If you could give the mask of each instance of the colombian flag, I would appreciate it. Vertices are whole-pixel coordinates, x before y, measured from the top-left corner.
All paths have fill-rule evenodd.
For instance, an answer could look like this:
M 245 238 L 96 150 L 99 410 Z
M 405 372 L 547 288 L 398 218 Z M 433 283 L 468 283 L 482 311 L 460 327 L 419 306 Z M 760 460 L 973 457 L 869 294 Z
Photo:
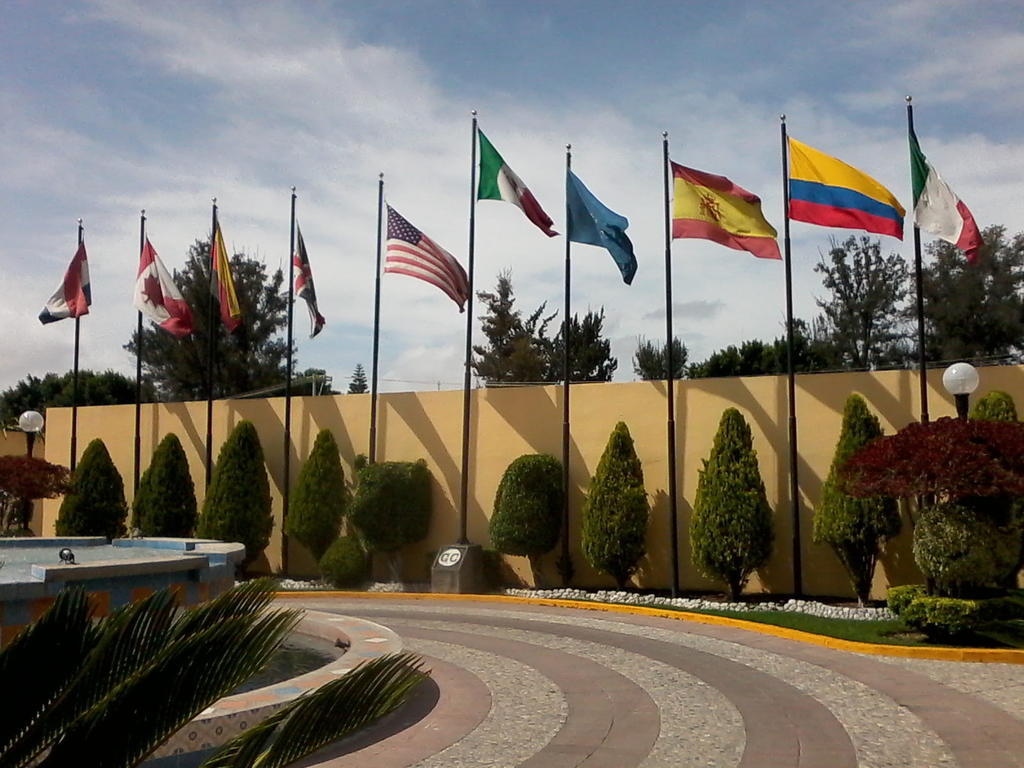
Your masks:
M 221 318 L 229 333 L 235 331 L 241 323 L 242 315 L 235 288 L 230 268 L 230 264 L 221 229 L 218 221 L 211 249 L 212 258 L 211 267 L 211 291 L 213 295 L 219 302 Z
M 823 226 L 859 229 L 902 239 L 904 209 L 890 191 L 870 176 L 847 164 L 789 137 L 790 195 L 789 215 L 790 219 Z
M 748 251 L 758 258 L 782 259 L 776 239 L 777 231 L 764 219 L 759 198 L 726 178 L 671 163 L 674 182 L 674 203 L 672 219 L 672 238 L 708 239 L 731 248 Z

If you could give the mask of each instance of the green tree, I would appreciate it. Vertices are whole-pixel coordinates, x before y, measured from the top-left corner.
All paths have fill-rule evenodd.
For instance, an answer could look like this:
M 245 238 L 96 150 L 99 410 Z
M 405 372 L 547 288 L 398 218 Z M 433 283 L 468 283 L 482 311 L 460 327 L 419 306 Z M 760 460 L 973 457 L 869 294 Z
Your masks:
M 834 239 L 830 241 L 828 262 L 823 254 L 814 270 L 822 275 L 823 286 L 830 292 L 829 298 L 816 300 L 824 315 L 824 327 L 844 366 L 856 369 L 870 369 L 902 360 L 906 355 L 903 343 L 906 333 L 900 306 L 907 294 L 907 266 L 897 252 L 882 257 L 880 240 L 851 236 L 841 243 Z
M 665 380 L 668 376 L 668 347 L 667 343 L 659 345 L 640 336 L 633 360 L 634 373 L 642 380 Z M 686 365 L 688 357 L 688 350 L 678 337 L 674 337 L 672 344 L 672 359 L 673 379 L 680 379 L 686 376 Z
M 552 549 L 559 540 L 563 499 L 561 463 L 552 456 L 540 454 L 526 454 L 515 459 L 507 468 L 499 484 L 494 503 L 494 510 L 489 523 L 490 544 L 500 553 L 529 557 L 536 584 L 540 577 L 539 558 Z
M 853 498 L 842 491 L 839 481 L 840 473 L 847 460 L 863 446 L 883 434 L 877 417 L 869 411 L 866 402 L 858 394 L 853 394 L 846 400 L 840 434 L 830 471 L 822 490 L 821 504 L 815 512 L 813 537 L 815 542 L 830 545 L 846 571 L 861 605 L 868 600 L 874 571 L 882 544 L 899 532 L 901 523 L 897 501 L 891 498 Z
M 273 525 L 269 484 L 262 450 L 258 435 L 252 422 L 245 420 L 238 423 L 220 449 L 203 504 L 197 532 L 197 536 L 245 544 L 246 553 L 241 566 L 243 570 L 264 551 L 269 542 Z
M 612 432 L 588 491 L 582 514 L 582 546 L 584 555 L 593 567 L 612 576 L 621 589 L 637 568 L 646 551 L 646 533 L 649 515 L 649 508 L 641 464 L 636 454 L 632 438 L 625 423 L 619 421 Z
M 617 359 L 611 355 L 611 342 L 602 336 L 604 313 L 603 307 L 598 312 L 588 311 L 581 321 L 575 313 L 570 319 L 568 332 L 569 338 L 569 371 L 570 381 L 586 382 L 599 381 L 610 381 L 618 365 Z M 546 348 L 547 364 L 544 379 L 550 382 L 562 381 L 564 377 L 564 346 L 562 338 L 564 329 L 560 329 L 554 340 Z
M 218 315 L 214 316 L 214 338 L 217 360 L 213 389 L 218 396 L 234 395 L 280 384 L 285 379 L 286 341 L 281 337 L 287 323 L 287 291 L 283 289 L 284 276 L 280 268 L 270 273 L 264 262 L 238 252 L 231 259 L 231 268 L 242 314 L 242 324 L 233 334 L 227 334 Z M 150 327 L 143 330 L 143 366 L 147 378 L 152 380 L 161 398 L 168 400 L 190 400 L 206 398 L 207 392 L 207 374 L 209 319 L 207 310 L 210 287 L 208 241 L 198 241 L 190 247 L 184 270 L 174 272 L 174 279 L 186 301 L 193 309 L 194 334 L 181 340 L 158 328 Z M 136 331 L 124 348 L 136 354 Z
M 173 433 L 168 433 L 158 446 L 148 467 L 141 477 L 138 490 L 133 501 L 132 527 L 139 529 L 144 536 L 191 537 L 197 523 L 197 505 L 193 483 L 186 455 L 178 437 Z
M 125 522 L 127 510 L 122 479 L 101 439 L 91 440 L 72 475 L 71 487 L 61 504 L 56 523 L 57 536 L 105 536 L 109 539 L 121 537 L 126 533 Z
M 73 372 L 63 374 L 49 373 L 40 378 L 30 374 L 0 394 L 0 425 L 5 427 L 15 423 L 20 414 L 28 410 L 43 412 L 49 407 L 70 407 L 73 403 Z M 135 380 L 111 370 L 99 373 L 89 370 L 79 370 L 78 405 L 109 405 L 135 403 Z M 153 398 L 153 386 L 143 378 L 142 402 L 150 402 Z
M 352 375 L 348 390 L 348 394 L 360 394 L 365 393 L 369 390 L 365 371 L 361 363 L 357 363 Z
M 976 401 L 970 412 L 970 418 L 975 420 L 998 421 L 1017 422 L 1018 418 L 1013 399 L 1008 393 L 996 390 L 988 393 Z
M 989 226 L 983 232 L 984 243 L 977 264 L 968 264 L 961 251 L 951 244 L 941 241 L 931 242 L 926 249 L 932 261 L 923 269 L 923 289 L 926 323 L 926 340 L 929 360 L 946 360 L 990 358 L 1019 359 L 1024 341 L 1024 232 L 1009 238 L 1003 226 Z
M 431 476 L 424 460 L 413 462 L 382 462 L 364 465 L 358 472 L 357 489 L 351 506 L 350 517 L 369 552 L 378 552 L 387 554 L 394 581 L 400 580 L 398 551 L 405 546 L 425 538 L 428 532 L 432 507 Z
M 732 345 L 715 352 L 704 361 L 688 365 L 687 374 L 690 378 L 769 375 L 780 375 L 788 372 L 787 341 L 784 335 L 771 342 L 756 340 L 745 341 L 738 346 Z M 804 372 L 836 369 L 841 364 L 837 351 L 827 336 L 820 318 L 809 325 L 801 319 L 794 319 L 793 348 L 794 371 Z
M 320 572 L 328 583 L 337 588 L 357 586 L 366 581 L 369 564 L 367 554 L 362 544 L 356 536 L 341 536 L 333 541 L 319 560 Z
M 737 600 L 751 573 L 766 563 L 770 555 L 773 541 L 772 512 L 768 504 L 748 424 L 736 408 L 728 408 L 723 414 L 709 458 L 700 470 L 690 534 L 694 562 L 703 575 L 723 581 L 728 585 L 731 599 Z
M 510 272 L 499 273 L 495 292 L 478 292 L 477 296 L 485 308 L 485 314 L 480 316 L 482 330 L 487 340 L 487 344 L 474 346 L 473 371 L 490 386 L 514 383 L 544 382 L 550 356 L 551 340 L 546 337 L 547 326 L 557 313 L 544 317 L 545 304 L 541 304 L 535 311 L 525 318 L 514 307 L 515 301 Z
M 317 435 L 312 449 L 302 468 L 297 483 L 290 496 L 288 516 L 285 528 L 286 533 L 300 542 L 311 552 L 317 561 L 321 559 L 328 548 L 337 537 L 349 502 L 349 492 L 346 484 L 336 441 L 330 429 L 322 429 Z
M 0 690 L 19 693 L 6 701 L 0 743 L 0 764 L 13 767 L 34 766 L 45 768 L 74 765 L 133 767 L 139 765 L 185 724 L 261 670 L 298 622 L 300 612 L 273 608 L 274 585 L 265 579 L 238 586 L 204 605 L 180 611 L 169 588 L 100 618 L 94 618 L 86 591 L 73 587 L 61 591 L 43 615 L 0 649 Z M 287 766 L 398 708 L 426 677 L 417 657 L 406 653 L 381 656 L 287 704 L 264 721 L 228 741 L 203 762 L 200 768 L 248 768 L 253 765 Z

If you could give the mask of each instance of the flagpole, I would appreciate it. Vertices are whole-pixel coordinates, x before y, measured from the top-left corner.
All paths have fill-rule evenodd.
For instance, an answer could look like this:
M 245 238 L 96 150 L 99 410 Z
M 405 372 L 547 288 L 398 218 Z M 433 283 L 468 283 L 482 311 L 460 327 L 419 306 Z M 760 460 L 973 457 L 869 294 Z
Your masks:
M 134 453 L 133 480 L 133 492 L 137 494 L 140 478 L 141 446 L 141 392 L 143 344 L 143 316 L 141 311 L 137 311 L 136 353 L 137 352 L 136 368 Z M 145 208 L 140 211 L 140 258 L 145 247 L 146 231 L 146 219 Z
M 376 460 L 377 426 L 378 374 L 379 339 L 380 330 L 381 270 L 383 219 L 383 205 L 384 174 L 380 173 L 378 178 L 376 263 L 373 336 L 369 441 L 369 463 L 373 464 Z
M 570 488 L 570 369 L 569 336 L 570 291 L 571 283 L 571 241 L 568 234 L 569 207 L 566 199 L 566 229 L 564 271 L 564 301 L 562 331 L 563 351 L 562 458 L 562 484 L 563 488 L 562 511 L 561 552 L 558 567 L 564 586 L 570 585 L 574 572 L 570 552 L 569 538 L 570 534 L 569 522 Z M 567 175 L 571 167 L 571 144 L 566 144 L 566 165 Z
M 70 447 L 70 471 L 74 471 L 77 464 L 77 421 L 79 378 L 80 325 L 80 316 L 76 313 L 75 320 L 74 351 L 73 360 L 73 370 L 72 417 Z M 81 247 L 84 237 L 83 219 L 77 218 L 77 234 L 78 246 Z
M 785 210 L 784 225 L 786 308 L 787 316 L 787 343 L 789 456 L 792 527 L 792 549 L 793 589 L 794 595 L 799 596 L 803 594 L 802 575 L 802 563 L 800 533 L 800 507 L 798 477 L 797 418 L 796 413 L 795 376 L 793 354 L 793 315 L 791 249 L 789 207 L 790 209 L 788 144 L 785 114 L 780 116 L 782 152 L 784 206 Z
M 460 530 L 458 544 L 468 544 L 468 486 L 471 398 L 470 390 L 471 380 L 473 314 L 472 310 L 474 283 L 475 228 L 477 143 L 477 110 L 472 110 L 471 152 L 470 216 L 468 254 L 468 292 L 466 310 L 466 330 L 463 405 L 462 454 L 460 498 Z
M 286 379 L 284 425 L 282 504 L 282 535 L 281 568 L 283 574 L 288 574 L 288 538 L 286 530 L 286 524 L 289 506 L 290 486 L 291 402 L 291 391 L 293 371 L 293 317 L 294 295 L 294 271 L 296 216 L 296 188 L 292 185 L 291 191 L 290 241 L 289 252 L 289 283 L 287 321 Z
M 929 423 L 926 357 L 922 259 L 920 230 L 915 222 L 913 229 L 914 239 L 914 253 L 918 347 L 919 386 L 921 410 L 921 423 Z M 911 95 L 905 97 L 907 108 L 908 136 L 914 136 L 913 108 Z
M 663 131 L 664 217 L 665 251 L 666 337 L 666 367 L 668 479 L 671 553 L 672 571 L 671 596 L 676 597 L 680 590 L 679 575 L 679 553 L 677 507 L 675 417 L 674 387 L 673 332 L 672 317 L 673 313 L 671 259 L 671 241 L 670 183 L 668 133 Z
M 212 440 L 213 406 L 215 355 L 215 336 L 218 330 L 215 324 L 214 299 L 213 285 L 218 213 L 217 199 L 215 196 L 212 200 L 212 218 L 210 248 L 209 270 L 208 325 L 207 329 L 208 343 L 207 378 L 207 408 L 205 458 L 205 486 L 209 488 L 212 472 Z

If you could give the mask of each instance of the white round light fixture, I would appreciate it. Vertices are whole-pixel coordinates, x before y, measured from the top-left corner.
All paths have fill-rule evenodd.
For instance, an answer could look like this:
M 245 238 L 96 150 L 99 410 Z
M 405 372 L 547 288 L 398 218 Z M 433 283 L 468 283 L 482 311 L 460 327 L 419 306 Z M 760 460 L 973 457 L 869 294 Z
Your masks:
M 979 375 L 975 367 L 967 363 L 962 362 L 951 365 L 944 371 L 942 379 L 943 385 L 948 392 L 953 395 L 970 395 L 976 390 L 979 384 Z
M 44 416 L 38 412 L 33 410 L 29 410 L 20 414 L 18 422 L 19 427 L 23 432 L 30 433 L 36 433 L 42 430 L 44 423 Z

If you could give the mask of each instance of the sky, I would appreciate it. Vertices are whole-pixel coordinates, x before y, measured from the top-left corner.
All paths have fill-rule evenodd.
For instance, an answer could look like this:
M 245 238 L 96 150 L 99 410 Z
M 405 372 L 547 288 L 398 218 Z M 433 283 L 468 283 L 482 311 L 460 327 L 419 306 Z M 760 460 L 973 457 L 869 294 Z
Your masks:
M 667 130 L 673 161 L 728 177 L 761 197 L 766 218 L 783 232 L 780 114 L 792 136 L 866 171 L 910 205 L 905 95 L 914 97 L 915 125 L 923 150 L 980 222 L 1022 231 L 1024 16 L 1020 2 L 965 3 L 943 0 L 843 3 L 767 2 L 441 0 L 212 2 L 0 0 L 0 390 L 31 374 L 71 369 L 74 330 L 72 320 L 42 326 L 36 318 L 75 253 L 78 217 L 84 220 L 94 303 L 81 329 L 81 367 L 134 374 L 134 359 L 123 349 L 137 321 L 131 300 L 138 260 L 139 210 L 146 209 L 148 235 L 169 269 L 182 267 L 189 245 L 209 236 L 210 200 L 217 196 L 226 243 L 276 267 L 288 267 L 290 187 L 297 187 L 297 211 L 327 326 L 311 341 L 302 303 L 295 313 L 299 368 L 324 367 L 343 391 L 356 364 L 371 362 L 378 173 L 384 173 L 386 199 L 406 218 L 465 264 L 469 238 L 471 110 L 478 110 L 480 127 L 564 232 L 564 147 L 571 142 L 573 170 L 607 206 L 627 217 L 640 269 L 631 286 L 624 285 L 607 251 L 584 245 L 572 246 L 572 312 L 605 309 L 605 332 L 619 361 L 615 380 L 630 381 L 638 337 L 664 341 L 665 306 L 661 136 Z M 783 334 L 784 266 L 704 241 L 679 239 L 672 244 L 674 326 L 694 362 L 727 345 Z M 461 387 L 465 321 L 449 298 L 423 282 L 387 274 L 382 281 L 380 375 L 383 392 Z M 476 207 L 475 288 L 490 291 L 499 273 L 510 269 L 518 308 L 561 310 L 565 240 L 545 237 L 514 206 L 483 200 Z M 791 224 L 795 315 L 810 319 L 824 290 L 813 268 L 832 239 L 860 233 Z M 912 258 L 912 237 L 882 238 L 884 249 Z

